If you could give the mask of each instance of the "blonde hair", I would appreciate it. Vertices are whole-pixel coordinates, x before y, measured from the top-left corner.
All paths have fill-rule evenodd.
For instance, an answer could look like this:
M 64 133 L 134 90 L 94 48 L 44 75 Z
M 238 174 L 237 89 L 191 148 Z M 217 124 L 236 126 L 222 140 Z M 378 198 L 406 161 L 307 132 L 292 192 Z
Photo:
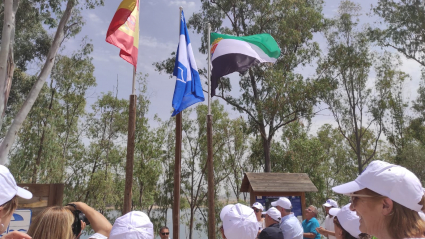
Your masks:
M 386 227 L 389 233 L 395 238 L 412 238 L 416 237 L 420 235 L 425 235 L 425 222 L 420 217 L 417 211 L 408 208 L 394 201 L 393 202 L 393 209 L 391 213 L 386 217 L 385 221 Z M 374 196 L 383 196 L 373 191 L 365 188 L 365 193 Z M 422 205 L 425 200 L 424 195 L 419 203 Z M 380 199 L 376 197 L 374 201 L 378 201 Z
M 8 216 L 16 210 L 18 206 L 18 200 L 17 196 L 14 196 L 12 199 L 0 206 L 4 208 L 1 210 L 4 210 L 3 216 Z
M 54 207 L 49 207 L 43 210 L 40 214 L 36 216 L 35 220 L 31 224 L 28 233 L 33 239 L 73 239 L 74 237 L 72 230 L 72 225 L 74 221 L 74 215 L 69 207 L 57 206 L 52 206 Z

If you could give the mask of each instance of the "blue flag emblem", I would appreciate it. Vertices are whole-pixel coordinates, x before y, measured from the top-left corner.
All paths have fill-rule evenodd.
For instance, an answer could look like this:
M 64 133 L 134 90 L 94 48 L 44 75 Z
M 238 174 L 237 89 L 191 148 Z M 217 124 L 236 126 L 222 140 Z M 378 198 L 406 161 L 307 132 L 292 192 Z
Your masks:
M 176 56 L 175 66 L 174 68 L 173 75 L 176 76 L 176 82 L 172 104 L 174 111 L 172 115 L 173 117 L 188 107 L 196 103 L 201 102 L 205 100 L 199 75 L 194 57 L 190 40 L 187 29 L 183 11 L 182 11 L 181 15 L 180 34 L 180 38 Z

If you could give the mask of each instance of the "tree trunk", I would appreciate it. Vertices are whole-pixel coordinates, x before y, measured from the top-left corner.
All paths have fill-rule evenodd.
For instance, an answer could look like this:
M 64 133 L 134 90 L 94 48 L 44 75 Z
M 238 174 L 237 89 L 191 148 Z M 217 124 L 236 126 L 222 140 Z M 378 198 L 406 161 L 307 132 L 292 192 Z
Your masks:
M 11 48 L 13 51 L 13 46 L 15 26 L 15 15 L 19 4 L 19 0 L 4 0 L 4 21 L 3 25 L 1 46 L 0 53 L 0 113 L 3 113 L 5 109 L 5 89 L 7 82 L 8 75 L 13 75 L 13 72 L 8 72 L 8 60 L 11 53 L 13 58 L 13 53 L 14 52 L 10 53 Z M 3 122 L 3 117 L 0 117 L 0 130 Z M 0 158 L 0 164 L 4 165 L 6 160 L 4 158 L 4 162 Z M 14 71 L 14 65 L 12 69 Z
M 262 142 L 264 155 L 265 161 L 265 172 L 271 172 L 270 154 L 270 143 L 266 138 L 265 140 L 263 136 L 262 138 Z
M 33 169 L 32 183 L 34 184 L 37 183 L 37 177 L 38 169 L 41 163 L 41 155 L 43 150 L 43 146 L 45 137 L 45 128 L 43 128 L 43 132 L 40 141 L 39 149 L 37 155 L 36 162 Z
M 64 38 L 66 24 L 70 18 L 73 9 L 75 5 L 75 0 L 69 0 L 56 32 L 52 45 L 47 56 L 47 58 L 42 70 L 39 75 L 37 80 L 33 86 L 24 103 L 14 119 L 12 124 L 7 132 L 5 137 L 0 146 L 0 165 L 5 165 L 9 151 L 14 142 L 18 132 L 39 94 L 47 78 L 50 74 L 55 61 L 55 58 L 60 45 Z M 0 50 L 0 101 L 4 103 L 4 96 L 1 92 L 4 92 L 4 84 L 6 71 L 2 72 L 5 68 L 5 64 L 7 63 L 7 53 L 4 62 L 4 67 L 2 64 L 2 53 Z M 5 28 L 2 30 L 7 32 L 7 38 L 3 34 L 3 39 L 7 39 L 10 38 L 10 31 L 5 30 Z M 4 105 L 0 103 L 0 112 L 2 113 Z M 7 9 L 5 5 L 5 24 L 6 22 Z M 6 0 L 6 4 L 11 0 Z M 9 45 L 7 43 L 7 49 L 9 49 Z M 0 128 L 2 121 L 0 118 Z M 3 49 L 3 40 L 2 42 L 2 51 Z
M 193 206 L 191 205 L 190 219 L 189 232 L 189 239 L 192 239 L 193 229 L 194 213 L 194 204 Z

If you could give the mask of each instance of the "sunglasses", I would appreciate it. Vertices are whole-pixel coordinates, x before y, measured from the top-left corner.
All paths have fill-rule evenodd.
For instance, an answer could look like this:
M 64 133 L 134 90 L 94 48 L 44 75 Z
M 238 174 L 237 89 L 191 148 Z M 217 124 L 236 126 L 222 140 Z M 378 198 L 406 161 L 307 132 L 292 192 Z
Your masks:
M 257 213 L 261 211 L 258 209 L 253 208 L 254 212 Z
M 357 199 L 362 197 L 365 198 L 371 198 L 384 197 L 386 196 L 375 196 L 363 194 L 358 194 L 351 193 L 347 194 L 344 194 L 350 197 L 350 202 L 354 205 L 357 200 Z
M 160 233 L 163 235 L 169 235 L 169 232 L 164 232 L 166 233 Z

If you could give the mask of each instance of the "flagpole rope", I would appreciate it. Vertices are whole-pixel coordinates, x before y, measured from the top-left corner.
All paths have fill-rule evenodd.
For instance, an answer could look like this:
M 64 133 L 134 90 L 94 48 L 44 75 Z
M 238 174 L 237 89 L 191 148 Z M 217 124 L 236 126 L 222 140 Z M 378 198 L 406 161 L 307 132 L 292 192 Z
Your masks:
M 212 24 L 208 23 L 208 43 L 208 115 L 211 115 L 211 48 L 210 39 L 211 25 Z

